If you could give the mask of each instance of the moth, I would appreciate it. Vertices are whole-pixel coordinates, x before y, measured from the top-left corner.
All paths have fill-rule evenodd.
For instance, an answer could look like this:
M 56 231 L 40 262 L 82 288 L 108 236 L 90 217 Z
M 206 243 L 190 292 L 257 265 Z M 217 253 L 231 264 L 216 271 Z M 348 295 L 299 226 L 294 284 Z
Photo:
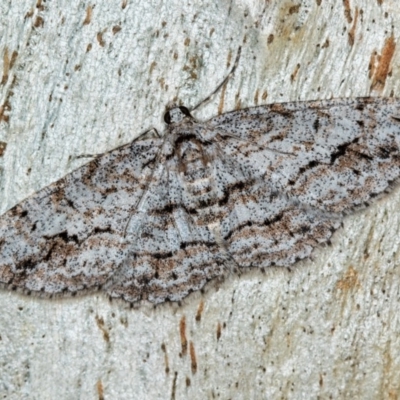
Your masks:
M 400 98 L 355 98 L 265 105 L 226 113 L 204 122 L 197 121 L 186 107 L 173 107 L 165 113 L 166 129 L 161 137 L 148 135 L 94 158 L 88 163 L 24 200 L 0 217 L 0 285 L 5 288 L 51 296 L 63 296 L 103 290 L 112 298 L 120 298 L 132 304 L 145 300 L 156 304 L 168 301 L 180 301 L 190 293 L 202 289 L 209 281 L 224 276 L 227 271 L 276 266 L 288 267 L 309 256 L 318 245 L 328 241 L 339 226 L 344 215 L 365 205 L 394 186 L 400 175 Z

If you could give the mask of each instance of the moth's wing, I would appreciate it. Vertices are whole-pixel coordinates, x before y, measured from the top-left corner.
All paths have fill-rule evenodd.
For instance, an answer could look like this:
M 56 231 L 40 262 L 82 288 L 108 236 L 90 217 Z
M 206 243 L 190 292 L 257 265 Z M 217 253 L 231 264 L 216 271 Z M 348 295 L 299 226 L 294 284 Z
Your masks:
M 122 266 L 104 288 L 112 298 L 121 298 L 131 303 L 146 300 L 156 304 L 168 301 L 180 301 L 190 293 L 201 289 L 208 281 L 224 275 L 232 262 L 217 243 L 211 227 L 206 224 L 198 224 L 196 218 L 196 210 L 189 211 L 186 205 L 188 201 L 185 184 L 179 172 L 179 158 L 173 158 L 163 162 L 155 172 L 150 185 L 138 208 L 133 213 L 127 231 L 127 237 L 130 249 L 128 256 Z
M 227 202 L 231 212 L 221 223 L 223 237 L 231 254 L 241 266 L 290 265 L 297 260 L 308 256 L 317 244 L 328 240 L 332 233 L 339 225 L 338 217 L 363 204 L 390 188 L 400 175 L 400 99 L 361 98 L 355 99 L 291 103 L 257 107 L 224 114 L 209 120 L 209 127 L 217 132 L 216 138 L 224 158 L 231 163 L 231 168 L 241 169 L 247 174 L 245 179 L 233 186 Z
M 75 293 L 84 290 L 94 290 L 100 288 L 120 266 L 127 255 L 128 247 L 124 237 L 129 218 L 146 190 L 146 184 L 157 160 L 157 154 L 162 140 L 139 140 L 106 153 L 31 196 L 0 217 L 0 283 L 4 286 L 30 292 L 42 292 L 50 294 Z

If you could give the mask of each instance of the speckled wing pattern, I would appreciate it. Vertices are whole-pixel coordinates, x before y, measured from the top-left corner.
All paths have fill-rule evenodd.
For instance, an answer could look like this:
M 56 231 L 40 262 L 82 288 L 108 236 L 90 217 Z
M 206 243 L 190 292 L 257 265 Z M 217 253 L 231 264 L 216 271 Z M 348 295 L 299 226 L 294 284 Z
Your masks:
M 288 266 L 309 256 L 316 246 L 327 241 L 340 225 L 342 216 L 391 188 L 400 175 L 400 99 L 361 98 L 266 105 L 227 113 L 205 122 L 196 122 L 183 106 L 168 111 L 168 126 L 162 138 L 140 139 L 102 155 L 22 202 L 0 217 L 0 284 L 7 288 L 50 295 L 69 295 L 102 289 L 112 298 L 121 298 L 133 304 L 145 300 L 155 303 L 178 301 L 229 271 L 253 267 Z

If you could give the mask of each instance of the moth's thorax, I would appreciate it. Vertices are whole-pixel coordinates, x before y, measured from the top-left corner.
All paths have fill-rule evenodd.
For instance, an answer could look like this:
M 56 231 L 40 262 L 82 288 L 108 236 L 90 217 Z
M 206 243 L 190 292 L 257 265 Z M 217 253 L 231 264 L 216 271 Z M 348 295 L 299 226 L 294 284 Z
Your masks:
M 186 117 L 186 118 L 179 122 L 175 123 L 169 125 L 167 133 L 170 137 L 175 139 L 175 140 L 179 137 L 184 137 L 190 135 L 192 135 L 195 130 L 195 126 L 197 123 L 193 119 Z
M 180 165 L 180 171 L 184 174 L 186 179 L 190 181 L 196 180 L 198 176 L 204 177 L 204 171 L 207 167 L 209 163 L 209 155 L 207 154 L 208 150 L 196 135 L 179 136 L 175 142 L 175 153 Z
M 215 143 L 209 141 L 204 138 L 202 134 L 203 129 L 201 123 L 196 122 L 193 118 L 187 117 L 177 123 L 171 123 L 168 127 L 166 146 L 165 150 L 167 162 L 167 167 L 170 172 L 174 171 L 177 174 L 186 194 L 186 207 L 191 208 L 198 207 L 200 203 L 209 202 L 211 197 L 215 197 L 215 182 L 213 178 L 212 160 L 215 149 Z

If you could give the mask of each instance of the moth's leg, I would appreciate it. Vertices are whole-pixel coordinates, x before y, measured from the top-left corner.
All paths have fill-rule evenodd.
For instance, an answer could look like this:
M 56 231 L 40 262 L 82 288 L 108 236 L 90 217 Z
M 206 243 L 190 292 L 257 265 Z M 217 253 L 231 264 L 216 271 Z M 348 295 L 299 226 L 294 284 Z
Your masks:
M 71 157 L 72 159 L 89 158 L 95 158 L 99 157 L 103 155 L 103 153 L 100 153 L 96 154 L 82 154 L 77 156 Z
M 139 139 L 142 140 L 146 139 L 161 138 L 161 136 L 156 129 L 157 128 L 151 128 L 138 136 L 138 138 L 134 139 L 133 142 Z
M 133 143 L 138 140 L 152 139 L 153 138 L 157 139 L 161 137 L 157 130 L 155 128 L 151 128 L 141 134 L 129 144 Z M 99 153 L 97 154 L 83 154 L 73 157 L 71 158 L 73 159 L 86 158 L 97 158 L 104 155 L 106 153 Z M 126 146 L 126 144 L 121 146 L 120 147 Z M 112 149 L 112 151 L 114 150 L 116 149 Z

